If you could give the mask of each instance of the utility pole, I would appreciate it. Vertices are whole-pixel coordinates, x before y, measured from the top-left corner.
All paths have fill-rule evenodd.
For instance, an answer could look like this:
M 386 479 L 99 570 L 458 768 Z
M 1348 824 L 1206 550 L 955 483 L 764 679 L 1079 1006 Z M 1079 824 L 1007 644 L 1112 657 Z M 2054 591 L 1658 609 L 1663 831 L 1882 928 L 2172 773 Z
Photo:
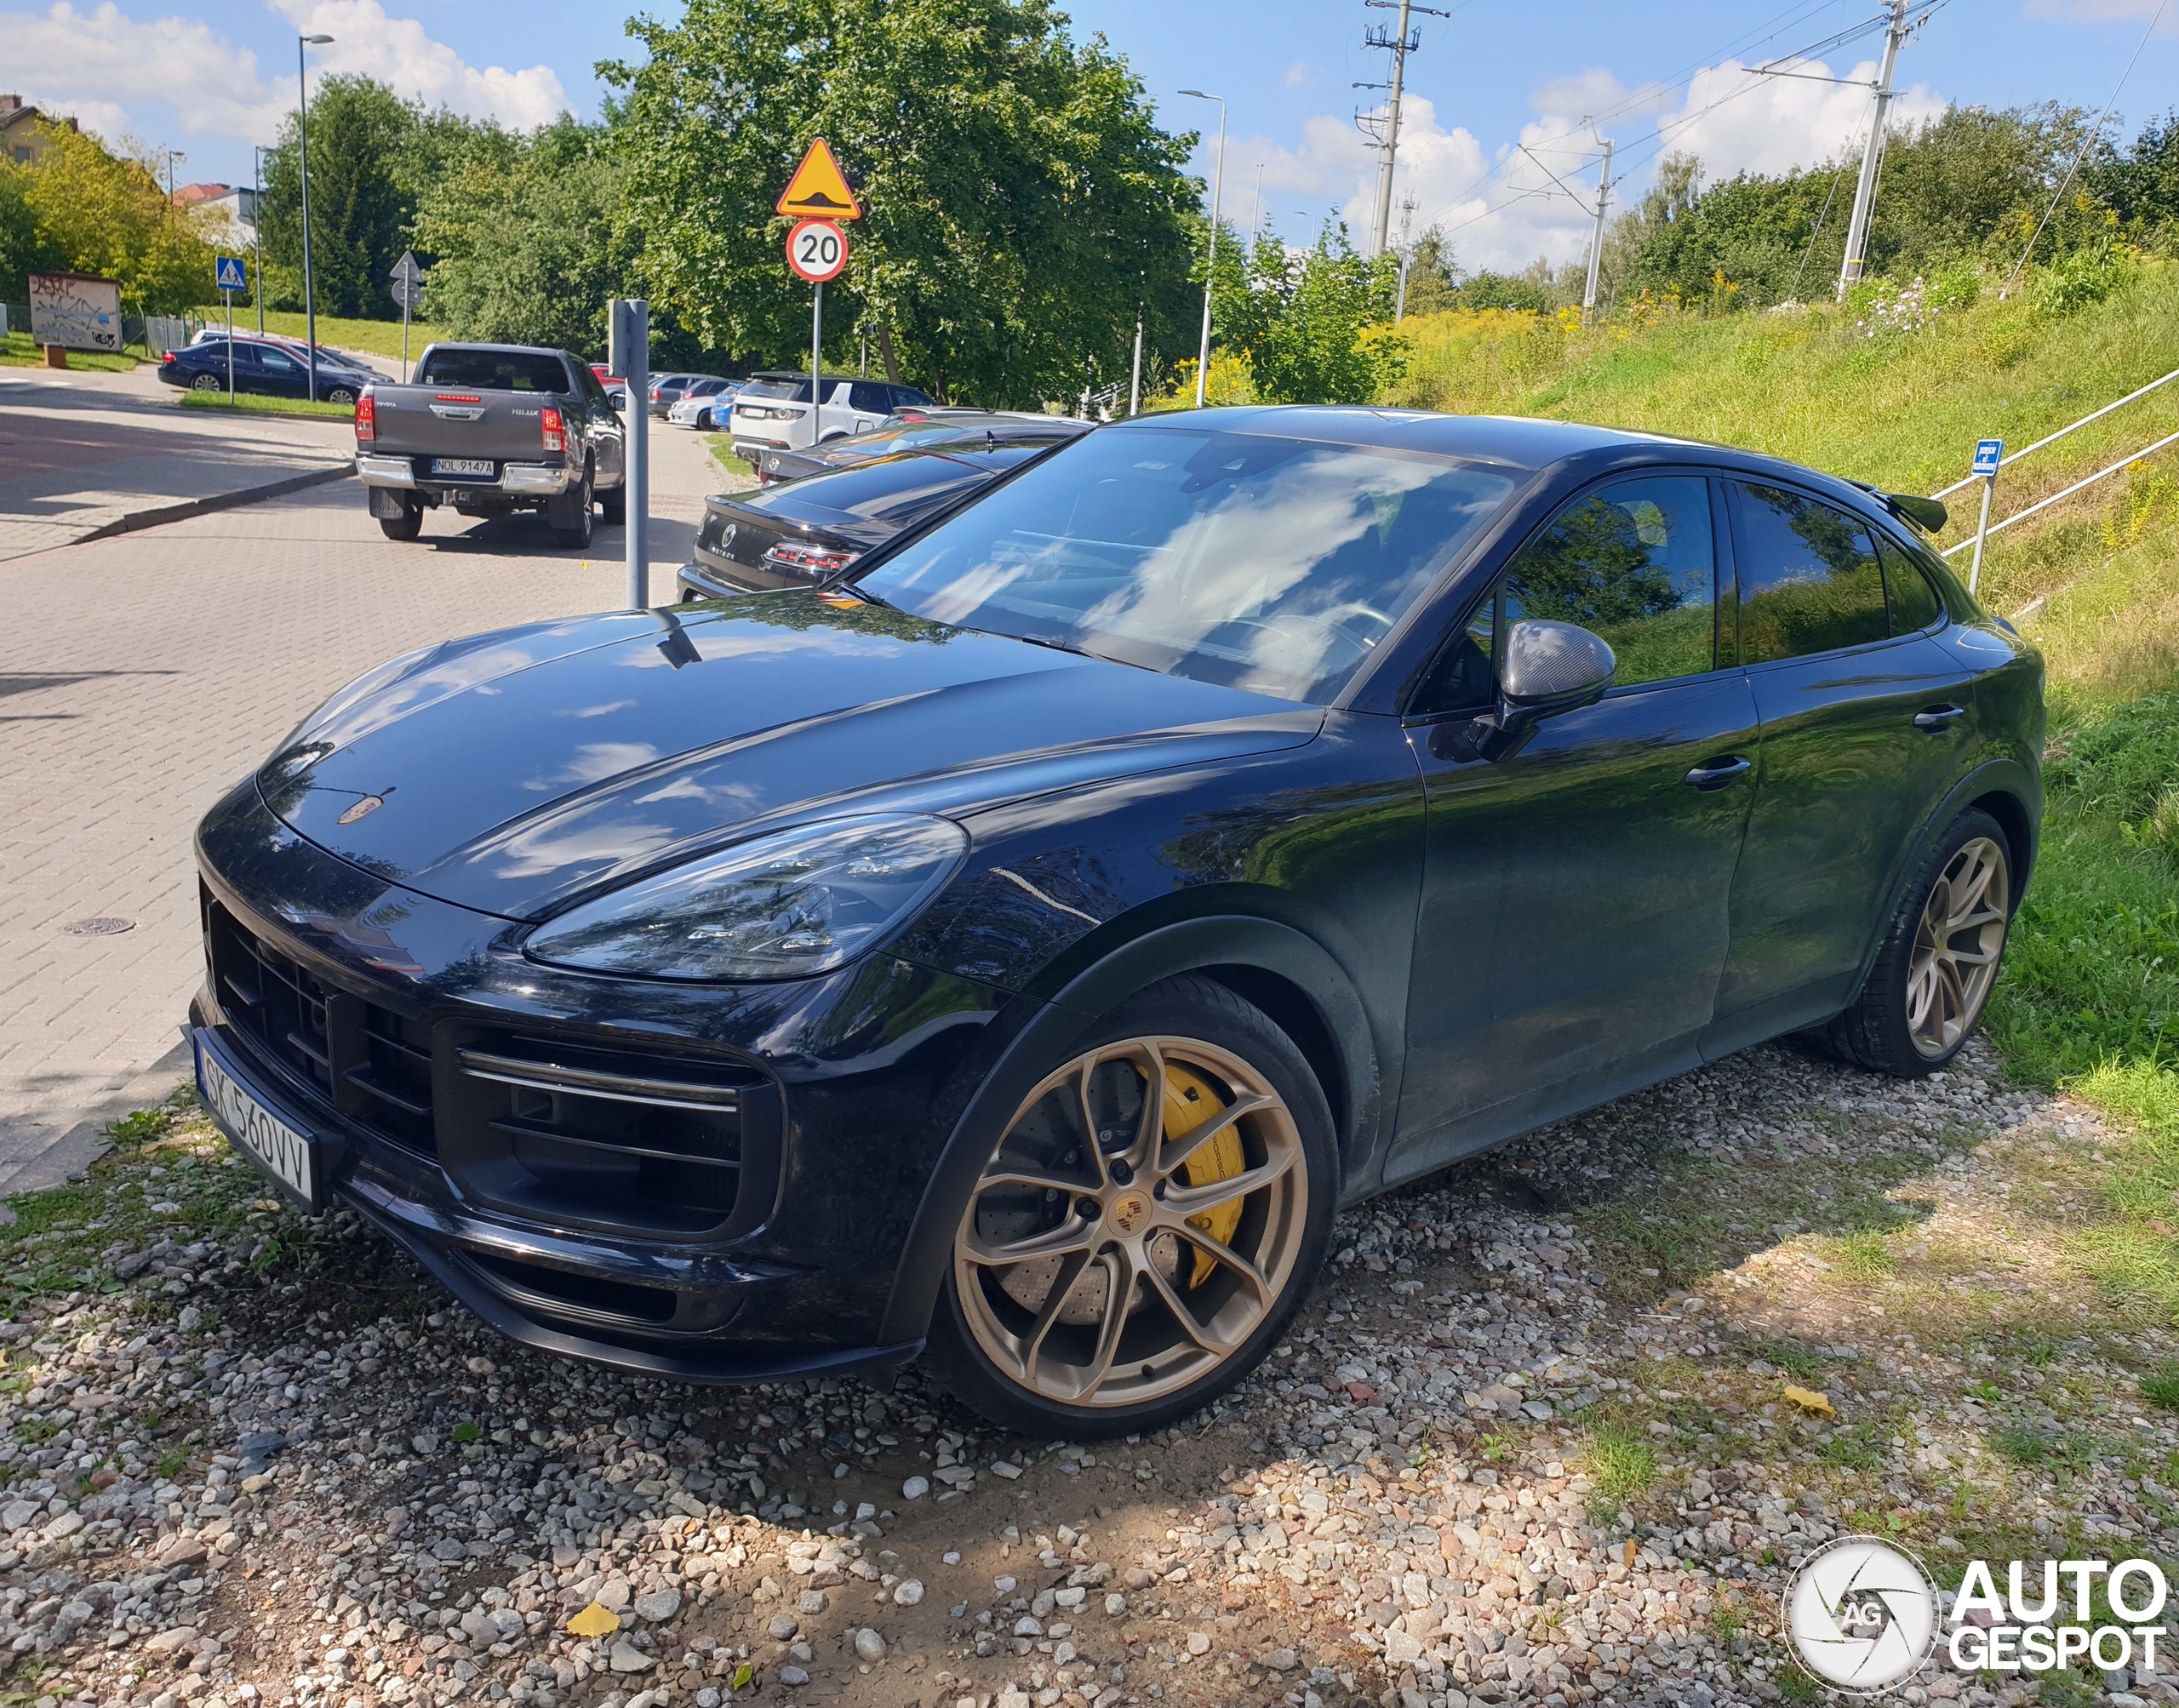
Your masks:
M 1876 85 L 1871 126 L 1861 168 L 1837 291 L 1842 301 L 1851 286 L 1861 279 L 1864 271 L 1867 243 L 1871 224 L 1879 168 L 1884 145 L 1886 117 L 1899 51 L 1907 35 L 1908 0 L 1890 0 L 1890 16 L 1879 79 Z
M 1212 295 L 1215 281 L 1215 266 L 1222 188 L 1222 175 L 1227 111 L 1226 98 L 1195 89 L 1182 89 L 1181 94 L 1217 101 L 1221 108 L 1208 248 L 1198 372 L 1196 375 L 1195 408 L 1205 408 L 1213 309 Z
M 1410 30 L 1411 15 L 1417 13 L 1449 19 L 1451 12 L 1412 3 L 1412 0 L 1364 0 L 1366 6 L 1398 11 L 1397 34 L 1389 34 L 1380 26 L 1365 30 L 1364 47 L 1387 51 L 1393 56 L 1389 85 L 1358 84 L 1355 87 L 1387 88 L 1389 96 L 1380 142 L 1382 152 L 1374 226 L 1374 255 L 1383 255 L 1388 245 L 1406 57 L 1421 48 L 1419 32 Z
M 310 208 L 308 194 L 306 46 L 329 44 L 335 38 L 322 33 L 298 37 L 299 100 L 298 117 L 299 164 L 302 231 L 302 253 L 308 349 L 308 394 L 311 403 L 317 402 L 317 350 L 315 330 L 314 288 L 312 263 Z
M 1592 243 L 1588 258 L 1581 323 L 1586 327 L 1593 321 L 1599 287 L 1601 250 L 1610 181 L 1610 171 L 1615 143 L 1610 139 L 1604 139 Z
M 255 247 L 256 266 L 254 294 L 256 302 L 259 334 L 262 336 L 265 331 L 264 272 L 262 246 L 262 157 L 265 151 L 262 146 L 253 146 L 252 234 Z
M 1412 215 L 1417 205 L 1415 197 L 1410 193 L 1402 200 L 1402 221 L 1395 310 L 1395 327 L 1404 321 L 1405 299 L 1412 258 L 1411 230 Z
M 1129 413 L 1130 419 L 1140 413 L 1140 403 L 1143 327 L 1141 316 L 1139 312 L 1135 335 Z

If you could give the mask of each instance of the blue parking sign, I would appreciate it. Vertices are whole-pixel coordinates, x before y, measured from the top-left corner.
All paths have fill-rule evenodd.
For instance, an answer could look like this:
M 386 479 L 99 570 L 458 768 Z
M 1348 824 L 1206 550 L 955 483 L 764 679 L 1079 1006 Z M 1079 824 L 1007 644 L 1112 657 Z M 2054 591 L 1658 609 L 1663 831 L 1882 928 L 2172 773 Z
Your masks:
M 1998 471 L 2003 455 L 2004 440 L 1993 438 L 1979 441 L 1976 448 L 1971 471 L 1972 475 L 1980 477 L 1994 475 Z
M 240 258 L 221 255 L 215 257 L 215 288 L 224 292 L 246 291 L 249 288 L 243 263 Z

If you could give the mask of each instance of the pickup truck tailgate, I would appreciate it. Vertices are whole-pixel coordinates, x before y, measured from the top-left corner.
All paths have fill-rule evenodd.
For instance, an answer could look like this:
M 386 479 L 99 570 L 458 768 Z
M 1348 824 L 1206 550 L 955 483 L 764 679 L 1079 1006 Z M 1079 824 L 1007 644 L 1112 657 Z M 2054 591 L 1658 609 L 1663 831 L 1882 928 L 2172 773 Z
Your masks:
M 459 458 L 492 461 L 559 462 L 561 454 L 543 449 L 541 410 L 558 407 L 551 397 L 535 393 L 489 391 L 460 391 L 414 386 L 374 387 L 377 437 L 373 448 L 378 454 Z

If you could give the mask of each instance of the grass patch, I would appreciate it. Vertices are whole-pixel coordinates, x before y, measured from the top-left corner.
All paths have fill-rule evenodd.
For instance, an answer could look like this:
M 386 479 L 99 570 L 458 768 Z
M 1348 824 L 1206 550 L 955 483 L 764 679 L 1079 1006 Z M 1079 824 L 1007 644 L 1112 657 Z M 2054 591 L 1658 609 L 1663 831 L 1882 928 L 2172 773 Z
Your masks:
M 315 319 L 319 345 L 358 351 L 399 362 L 403 346 L 403 323 L 397 319 L 384 321 L 335 317 L 320 313 Z M 308 321 L 303 313 L 268 311 L 265 317 L 265 332 L 301 340 L 308 336 Z M 443 329 L 416 320 L 409 328 L 409 350 L 412 361 L 432 341 L 451 336 Z M 254 309 L 245 313 L 237 308 L 235 323 L 237 334 L 257 331 L 257 317 Z M 225 328 L 225 310 L 199 310 L 207 320 Z
M 731 477 L 752 483 L 756 481 L 758 471 L 755 467 L 734 454 L 729 437 L 724 434 L 706 435 L 710 455 L 723 471 Z
M 180 395 L 180 406 L 186 409 L 207 410 L 233 414 L 302 415 L 352 420 L 355 412 L 353 405 L 283 397 L 238 393 L 231 403 L 225 392 L 185 391 Z
M 2142 1397 L 2149 1403 L 2167 1409 L 2179 1409 L 2179 1362 L 2167 1362 L 2141 1378 L 2140 1388 Z
M 1875 1229 L 1863 1229 L 1819 1242 L 1822 1254 L 1842 1280 L 1860 1282 L 1881 1282 L 1896 1273 L 1896 1259 L 1884 1232 Z
M 1645 1493 L 1656 1482 L 1658 1472 L 1657 1457 L 1650 1442 L 1633 1425 L 1621 1420 L 1607 1420 L 1599 1423 L 1593 1433 L 1585 1465 L 1592 1482 L 1593 1503 L 1614 1508 Z
M 45 365 L 43 347 L 34 343 L 29 334 L 10 330 L 0 342 L 0 366 L 42 367 Z M 71 351 L 67 357 L 71 371 L 132 372 L 140 365 L 140 358 L 133 355 Z

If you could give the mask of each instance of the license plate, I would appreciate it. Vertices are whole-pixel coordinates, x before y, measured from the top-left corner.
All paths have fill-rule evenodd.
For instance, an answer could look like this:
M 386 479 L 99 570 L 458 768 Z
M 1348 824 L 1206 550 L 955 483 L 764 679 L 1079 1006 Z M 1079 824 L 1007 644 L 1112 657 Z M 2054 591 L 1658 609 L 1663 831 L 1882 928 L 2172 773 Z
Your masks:
M 226 1137 L 276 1183 L 313 1212 L 319 1208 L 316 1146 L 310 1137 L 277 1117 L 225 1071 L 218 1058 L 198 1037 L 194 1041 L 198 1086 L 203 1102 Z
M 495 472 L 495 463 L 489 460 L 440 457 L 432 459 L 432 471 L 434 475 L 491 478 Z

